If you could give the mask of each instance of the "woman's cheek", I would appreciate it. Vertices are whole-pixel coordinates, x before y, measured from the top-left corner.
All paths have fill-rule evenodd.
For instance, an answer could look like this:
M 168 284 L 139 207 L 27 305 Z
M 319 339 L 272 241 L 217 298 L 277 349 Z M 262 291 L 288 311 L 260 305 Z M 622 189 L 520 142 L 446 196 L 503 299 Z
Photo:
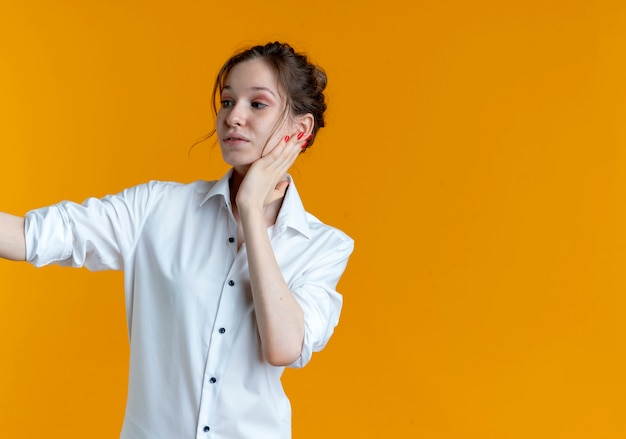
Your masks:
M 287 136 L 287 134 L 278 134 L 276 133 L 269 139 L 262 153 L 262 157 L 268 154 L 274 149 L 278 146 L 281 141 L 284 141 L 285 136 Z

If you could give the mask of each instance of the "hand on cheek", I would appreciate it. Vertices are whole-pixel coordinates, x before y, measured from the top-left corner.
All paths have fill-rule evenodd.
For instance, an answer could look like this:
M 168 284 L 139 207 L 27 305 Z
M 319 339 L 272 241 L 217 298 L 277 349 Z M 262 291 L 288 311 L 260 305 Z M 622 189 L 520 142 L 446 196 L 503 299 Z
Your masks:
M 262 157 L 255 161 L 248 171 L 239 189 L 237 196 L 237 203 L 239 208 L 254 207 L 261 208 L 282 197 L 288 185 L 286 175 L 289 169 L 295 161 L 299 153 L 302 152 L 311 136 L 305 136 L 305 132 L 296 132 L 281 138 L 275 146 L 264 151 Z

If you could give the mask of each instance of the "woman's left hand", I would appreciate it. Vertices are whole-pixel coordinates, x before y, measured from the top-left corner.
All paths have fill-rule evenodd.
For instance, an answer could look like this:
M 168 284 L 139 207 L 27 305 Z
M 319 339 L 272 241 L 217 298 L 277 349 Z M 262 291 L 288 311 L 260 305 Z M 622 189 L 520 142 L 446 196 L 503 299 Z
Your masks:
M 240 211 L 244 209 L 253 208 L 263 209 L 273 202 L 283 197 L 289 183 L 286 178 L 287 172 L 308 142 L 308 138 L 304 138 L 304 133 L 295 133 L 294 135 L 283 138 L 276 146 L 253 163 L 245 176 L 237 193 L 236 200 L 237 206 Z

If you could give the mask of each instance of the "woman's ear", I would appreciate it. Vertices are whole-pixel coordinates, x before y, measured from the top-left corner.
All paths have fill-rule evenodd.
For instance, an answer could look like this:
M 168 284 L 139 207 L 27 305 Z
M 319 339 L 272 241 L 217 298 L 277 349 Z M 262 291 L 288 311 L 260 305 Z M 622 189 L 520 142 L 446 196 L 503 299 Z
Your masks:
M 304 136 L 311 134 L 314 126 L 314 118 L 311 113 L 307 113 L 307 114 L 296 116 L 294 119 L 296 129 L 293 131 L 302 132 L 306 135 Z

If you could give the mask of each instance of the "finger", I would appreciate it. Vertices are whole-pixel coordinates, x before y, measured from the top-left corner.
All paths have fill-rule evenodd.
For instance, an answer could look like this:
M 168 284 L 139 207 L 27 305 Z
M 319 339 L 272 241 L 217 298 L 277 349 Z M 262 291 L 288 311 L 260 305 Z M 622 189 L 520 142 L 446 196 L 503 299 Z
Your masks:
M 286 146 L 289 142 L 295 140 L 293 139 L 297 139 L 298 133 L 293 133 L 290 135 L 286 135 L 278 141 L 278 143 L 273 147 L 275 148 L 267 148 L 268 144 L 266 144 L 262 151 L 261 155 L 261 159 L 262 158 L 273 153 L 276 149 L 281 149 L 281 148 Z
M 273 149 L 262 158 L 266 163 L 268 170 L 281 170 L 285 171 L 292 165 L 301 149 L 301 145 L 304 143 L 301 133 L 297 133 L 291 136 L 285 136 L 274 149 Z
M 305 132 L 300 131 L 284 137 L 282 140 L 270 153 L 277 149 L 281 150 L 282 149 L 289 147 L 290 144 L 299 146 L 302 149 L 304 149 L 308 143 L 308 141 L 312 138 L 312 134 L 305 136 Z
M 298 156 L 302 148 L 297 144 L 300 142 L 294 142 L 294 143 L 286 145 L 281 150 L 277 151 L 272 164 L 274 172 L 281 174 L 285 174 L 294 163 Z
M 302 143 L 300 146 L 301 148 L 300 153 L 303 153 L 306 149 L 310 140 L 312 139 L 313 135 L 314 134 L 309 134 L 309 135 L 304 138 L 303 137 Z
M 291 153 L 295 153 L 295 157 L 306 148 L 308 142 L 312 137 L 312 135 L 305 136 L 305 132 L 299 132 L 294 135 L 290 136 L 289 140 L 285 142 L 285 145 L 277 152 L 284 153 L 291 158 Z

